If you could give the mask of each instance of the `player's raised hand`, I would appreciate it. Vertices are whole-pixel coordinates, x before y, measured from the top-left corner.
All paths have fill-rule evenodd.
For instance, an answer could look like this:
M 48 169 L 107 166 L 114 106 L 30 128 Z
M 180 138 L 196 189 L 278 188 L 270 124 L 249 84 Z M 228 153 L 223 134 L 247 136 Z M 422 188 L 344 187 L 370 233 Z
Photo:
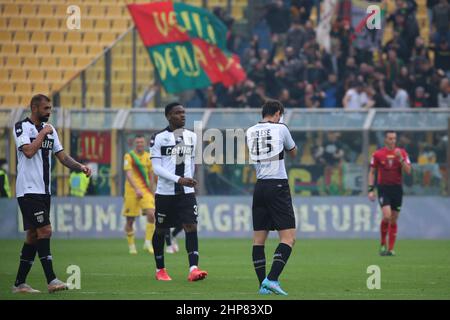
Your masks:
M 92 173 L 92 171 L 90 167 L 83 165 L 81 165 L 81 171 L 88 177 L 90 177 Z

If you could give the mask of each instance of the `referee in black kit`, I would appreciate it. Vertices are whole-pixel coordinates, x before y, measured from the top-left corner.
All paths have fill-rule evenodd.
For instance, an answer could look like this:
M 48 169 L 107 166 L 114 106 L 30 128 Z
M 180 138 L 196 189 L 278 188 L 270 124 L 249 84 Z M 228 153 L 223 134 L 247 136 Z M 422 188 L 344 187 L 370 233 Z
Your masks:
M 63 165 L 74 171 L 83 172 L 89 177 L 92 169 L 79 163 L 64 152 L 57 133 L 54 127 L 47 123 L 52 110 L 51 100 L 45 95 L 39 94 L 32 97 L 30 105 L 32 116 L 16 123 L 14 129 L 14 136 L 17 149 L 17 170 L 16 195 L 22 213 L 24 230 L 26 231 L 26 239 L 21 252 L 18 273 L 12 291 L 14 293 L 39 293 L 26 283 L 26 278 L 32 266 L 37 251 L 47 280 L 47 288 L 49 293 L 68 289 L 66 283 L 58 279 L 54 273 L 50 248 L 50 240 L 52 232 L 51 222 L 49 218 L 51 197 L 50 192 L 51 170 L 51 158 L 52 152 Z

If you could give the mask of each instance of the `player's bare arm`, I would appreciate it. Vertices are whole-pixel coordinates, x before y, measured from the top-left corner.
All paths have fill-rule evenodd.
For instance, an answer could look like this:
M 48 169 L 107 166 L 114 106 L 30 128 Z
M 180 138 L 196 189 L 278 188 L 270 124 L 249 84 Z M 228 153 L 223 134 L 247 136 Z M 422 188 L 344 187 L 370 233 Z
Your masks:
M 152 185 L 152 189 L 154 193 L 156 190 L 156 188 L 158 180 L 158 176 L 156 174 L 152 173 L 151 176 L 151 180 L 150 180 Z
M 138 198 L 142 198 L 143 197 L 143 193 L 136 184 L 132 176 L 132 172 L 131 170 L 127 170 L 126 173 L 126 177 L 127 181 L 128 181 L 135 191 Z
M 30 144 L 22 145 L 21 149 L 25 156 L 29 159 L 33 157 L 40 149 L 45 138 L 47 134 L 49 134 L 53 133 L 53 130 L 51 126 L 45 126 L 39 133 L 35 140 Z
M 292 159 L 296 158 L 297 154 L 298 154 L 298 150 L 296 146 L 294 148 L 288 151 L 287 152 Z
M 56 154 L 56 156 L 61 163 L 68 168 L 76 171 L 85 173 L 88 178 L 91 174 L 91 170 L 89 167 L 82 164 L 73 159 L 71 156 L 67 155 L 64 151 L 61 151 Z
M 374 185 L 375 175 L 375 169 L 371 167 L 369 171 L 368 182 L 369 186 L 368 195 L 370 201 L 374 201 L 375 199 Z
M 197 181 L 195 179 L 183 177 L 180 177 L 180 178 L 177 183 L 183 186 L 191 187 L 195 187 L 197 185 Z

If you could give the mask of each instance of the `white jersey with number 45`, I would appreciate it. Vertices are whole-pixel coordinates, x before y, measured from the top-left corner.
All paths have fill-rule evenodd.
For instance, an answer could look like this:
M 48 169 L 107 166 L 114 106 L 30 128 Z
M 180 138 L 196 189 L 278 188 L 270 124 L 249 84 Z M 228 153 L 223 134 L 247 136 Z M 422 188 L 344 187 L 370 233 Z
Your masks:
M 287 175 L 284 162 L 284 152 L 293 150 L 296 146 L 294 141 L 286 125 L 282 123 L 266 122 L 260 122 L 248 129 L 246 135 L 251 161 L 255 163 L 257 179 L 287 179 Z

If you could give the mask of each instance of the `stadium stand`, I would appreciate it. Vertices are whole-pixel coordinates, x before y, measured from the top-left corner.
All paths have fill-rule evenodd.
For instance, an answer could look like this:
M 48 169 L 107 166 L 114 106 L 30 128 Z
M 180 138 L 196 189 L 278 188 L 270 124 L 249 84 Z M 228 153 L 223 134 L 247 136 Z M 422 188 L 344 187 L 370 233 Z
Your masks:
M 80 8 L 82 16 L 81 30 L 70 30 L 66 28 L 67 11 L 70 1 L 24 0 L 9 0 L 0 4 L 0 47 L 2 70 L 0 82 L 12 84 L 12 91 L 0 91 L 0 106 L 6 106 L 12 102 L 21 102 L 33 92 L 35 83 L 44 84 L 51 91 L 43 93 L 51 94 L 61 90 L 61 106 L 69 108 L 76 108 L 82 105 L 69 103 L 81 99 L 81 87 L 68 85 L 69 81 L 80 77 L 81 71 L 86 69 L 85 79 L 86 83 L 86 108 L 95 108 L 104 107 L 105 98 L 98 98 L 104 94 L 105 79 L 103 49 L 112 45 L 122 34 L 122 37 L 111 50 L 113 65 L 111 72 L 111 88 L 122 88 L 122 90 L 111 90 L 111 107 L 129 107 L 133 104 L 129 90 L 131 86 L 132 33 L 125 34 L 132 24 L 131 19 L 126 8 L 127 3 L 144 1 L 83 0 L 76 3 Z M 405 15 L 417 23 L 421 37 L 426 45 L 430 44 L 430 23 L 427 16 L 427 0 L 386 1 L 388 16 L 405 9 L 397 7 L 403 2 L 414 9 Z M 138 39 L 137 63 L 139 67 L 136 78 L 138 95 L 142 94 L 153 80 L 153 69 L 145 49 Z M 243 19 L 245 10 L 249 3 L 248 0 L 233 0 L 231 13 L 235 20 Z M 384 56 L 389 49 L 389 41 L 396 45 L 394 27 L 396 22 L 386 24 L 383 44 Z M 257 91 L 258 81 L 253 76 L 259 73 L 244 55 L 243 61 L 250 78 L 254 83 L 252 90 L 245 87 L 241 90 Z M 207 7 L 218 15 L 217 9 L 227 9 L 228 0 L 207 0 Z M 286 53 L 282 43 L 276 43 L 276 60 L 283 61 Z M 311 91 L 315 97 L 321 92 L 316 84 L 311 87 L 306 86 L 300 90 Z M 232 95 L 223 100 L 217 99 L 222 106 L 234 105 Z M 307 17 L 314 27 L 317 13 L 315 9 Z M 191 0 L 186 2 L 198 6 L 203 5 L 203 0 Z M 426 54 L 432 62 L 435 50 L 427 50 Z M 250 91 L 247 96 L 253 96 L 257 103 L 259 94 Z M 274 98 L 280 98 L 281 92 L 271 96 L 266 89 L 265 95 Z M 381 60 L 376 51 L 373 55 L 374 62 Z M 356 58 L 356 67 L 361 67 L 361 59 Z M 291 28 L 293 9 L 296 1 L 292 1 L 291 14 Z M 414 95 L 413 88 L 407 91 L 410 96 Z M 347 91 L 349 83 L 342 90 Z M 270 37 L 266 42 L 271 43 Z M 32 91 L 26 93 L 27 88 Z
M 62 107 L 81 107 L 73 102 L 80 100 L 80 87 L 68 85 L 70 80 L 76 78 L 88 65 L 93 64 L 89 69 L 89 75 L 86 79 L 87 83 L 87 98 L 89 102 L 86 107 L 93 108 L 104 106 L 103 98 L 98 98 L 102 91 L 96 91 L 104 83 L 103 59 L 94 60 L 100 56 L 105 48 L 110 46 L 129 29 L 132 22 L 125 4 L 148 1 L 85 0 L 74 3 L 64 0 L 57 1 L 37 0 L 11 0 L 0 3 L 0 47 L 2 72 L 0 80 L 2 89 L 0 93 L 0 107 L 25 105 L 35 89 L 34 84 L 39 83 L 45 89 L 44 94 L 51 94 L 63 88 L 65 94 L 61 96 Z M 113 53 L 119 53 L 114 55 L 115 68 L 111 82 L 114 87 L 123 85 L 124 90 L 114 91 L 111 98 L 112 107 L 132 106 L 130 94 L 123 95 L 130 87 L 130 73 L 123 72 L 126 66 L 130 67 L 132 36 L 123 38 Z M 138 92 L 142 92 L 147 86 L 152 77 L 152 68 L 147 53 L 142 46 L 137 52 L 138 65 L 143 67 L 138 74 Z M 81 30 L 67 30 L 66 25 L 68 5 L 77 4 L 82 11 Z M 242 18 L 248 0 L 238 0 L 233 7 L 233 15 L 238 19 Z M 213 0 L 208 2 L 208 7 L 227 7 L 227 0 Z M 190 4 L 201 6 L 203 0 L 190 0 Z
M 131 26 L 131 20 L 124 5 L 117 7 L 112 5 L 117 1 L 84 1 L 80 4 L 83 24 L 81 30 L 70 30 L 66 28 L 67 10 L 71 2 L 61 1 L 53 1 L 33 0 L 31 1 L 4 1 L 0 6 L 0 46 L 2 71 L 0 80 L 2 89 L 0 93 L 0 106 L 13 106 L 26 104 L 30 96 L 38 90 L 45 94 L 50 94 L 58 90 L 92 62 L 94 58 L 101 54 L 104 48 L 109 46 Z

